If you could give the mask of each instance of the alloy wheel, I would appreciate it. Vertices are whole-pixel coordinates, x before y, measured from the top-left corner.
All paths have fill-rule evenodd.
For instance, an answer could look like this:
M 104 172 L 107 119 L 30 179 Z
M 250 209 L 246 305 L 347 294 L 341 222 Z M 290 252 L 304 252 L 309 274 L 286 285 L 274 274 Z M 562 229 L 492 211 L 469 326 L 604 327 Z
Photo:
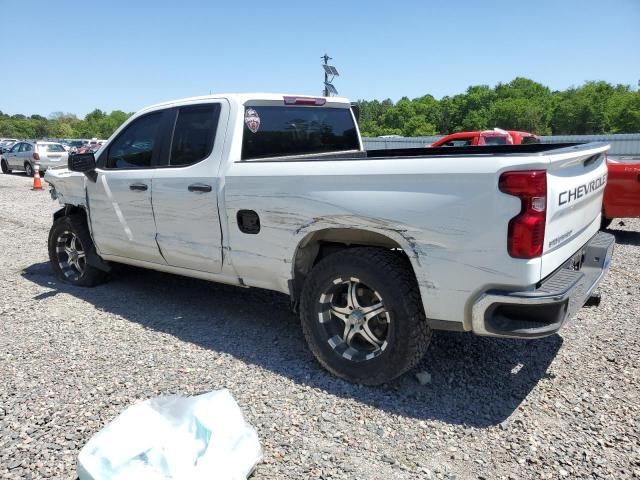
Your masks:
M 86 254 L 79 238 L 73 231 L 65 231 L 58 236 L 56 244 L 56 249 L 58 260 L 58 265 L 66 277 L 71 280 L 78 281 L 82 276 L 86 267 Z
M 369 287 L 358 279 L 352 277 L 347 279 L 339 278 L 334 279 L 331 286 L 319 298 L 320 307 L 318 319 L 326 335 L 327 341 L 333 350 L 346 359 L 358 362 L 372 359 L 378 356 L 386 349 L 391 323 L 391 317 L 379 293 Z

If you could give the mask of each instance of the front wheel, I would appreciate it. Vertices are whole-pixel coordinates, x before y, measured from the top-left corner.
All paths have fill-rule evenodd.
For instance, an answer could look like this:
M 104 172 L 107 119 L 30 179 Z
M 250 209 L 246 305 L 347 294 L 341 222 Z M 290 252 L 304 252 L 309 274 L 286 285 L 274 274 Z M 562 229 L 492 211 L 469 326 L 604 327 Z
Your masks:
M 3 174 L 7 174 L 11 173 L 11 170 L 8 165 L 5 159 L 2 159 L 0 163 L 1 170 Z
M 55 221 L 49 233 L 48 248 L 50 261 L 53 271 L 59 279 L 67 283 L 80 286 L 94 286 L 104 281 L 107 276 L 105 272 L 94 267 L 87 262 L 88 255 L 95 255 L 95 248 L 92 241 L 85 223 L 78 215 L 61 217 Z
M 323 259 L 312 270 L 304 286 L 301 305 L 301 316 L 303 331 L 311 350 L 321 364 L 332 373 L 351 382 L 373 385 L 385 383 L 399 376 L 417 364 L 423 356 L 430 341 L 431 331 L 426 321 L 417 284 L 412 272 L 410 262 L 399 253 L 377 248 L 359 247 L 339 252 Z

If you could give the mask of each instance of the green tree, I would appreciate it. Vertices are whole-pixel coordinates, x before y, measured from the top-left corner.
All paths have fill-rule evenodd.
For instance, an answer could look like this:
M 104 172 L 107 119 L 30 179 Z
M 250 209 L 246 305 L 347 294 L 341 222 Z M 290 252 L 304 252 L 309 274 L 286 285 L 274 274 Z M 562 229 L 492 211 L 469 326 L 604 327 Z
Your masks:
M 626 85 L 613 85 L 602 81 L 588 82 L 578 87 L 572 87 L 564 91 L 552 92 L 548 87 L 527 78 L 518 77 L 507 83 L 501 83 L 492 88 L 487 85 L 472 85 L 463 93 L 438 100 L 429 94 L 412 99 L 404 97 L 395 103 L 390 100 L 360 100 L 360 128 L 364 136 L 396 135 L 413 136 L 427 136 L 435 133 L 446 134 L 457 131 L 489 129 L 495 127 L 530 131 L 539 134 L 572 134 L 640 132 L 640 92 Z M 37 114 L 28 117 L 22 114 L 9 115 L 0 111 L 0 136 L 24 138 L 48 137 L 53 138 L 107 138 L 132 114 L 117 110 L 108 113 L 96 108 L 81 120 L 71 113 L 53 112 L 46 118 Z

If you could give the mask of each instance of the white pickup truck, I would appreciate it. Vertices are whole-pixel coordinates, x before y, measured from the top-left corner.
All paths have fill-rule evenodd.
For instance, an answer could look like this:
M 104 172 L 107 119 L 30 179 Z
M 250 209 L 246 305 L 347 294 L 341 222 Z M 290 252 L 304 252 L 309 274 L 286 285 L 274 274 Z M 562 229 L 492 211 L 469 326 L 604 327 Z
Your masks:
M 70 284 L 92 286 L 104 280 L 113 262 L 246 287 L 258 287 L 288 293 L 300 313 L 305 339 L 321 364 L 336 375 L 354 382 L 377 384 L 391 380 L 414 366 L 425 352 L 433 330 L 450 330 L 505 337 L 536 338 L 557 332 L 591 297 L 608 267 L 613 249 L 613 236 L 599 232 L 603 193 L 606 181 L 605 144 L 544 144 L 364 151 L 354 112 L 346 99 L 263 94 L 205 96 L 164 103 L 141 110 L 120 127 L 97 153 L 70 156 L 68 169 L 48 169 L 45 178 L 63 208 L 56 213 L 49 238 L 49 256 L 56 275 Z

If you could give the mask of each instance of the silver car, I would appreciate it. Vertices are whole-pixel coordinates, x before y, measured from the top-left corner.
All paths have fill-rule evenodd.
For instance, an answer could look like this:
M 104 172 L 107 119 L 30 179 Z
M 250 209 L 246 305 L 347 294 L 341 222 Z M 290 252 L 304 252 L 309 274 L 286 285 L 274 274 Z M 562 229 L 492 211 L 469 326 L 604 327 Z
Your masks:
M 2 155 L 1 166 L 2 173 L 10 173 L 14 170 L 23 171 L 29 176 L 33 176 L 34 172 L 34 165 L 38 162 L 41 173 L 50 168 L 61 165 L 67 166 L 68 154 L 61 144 L 53 142 L 37 142 L 18 142 Z

